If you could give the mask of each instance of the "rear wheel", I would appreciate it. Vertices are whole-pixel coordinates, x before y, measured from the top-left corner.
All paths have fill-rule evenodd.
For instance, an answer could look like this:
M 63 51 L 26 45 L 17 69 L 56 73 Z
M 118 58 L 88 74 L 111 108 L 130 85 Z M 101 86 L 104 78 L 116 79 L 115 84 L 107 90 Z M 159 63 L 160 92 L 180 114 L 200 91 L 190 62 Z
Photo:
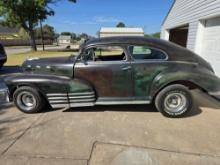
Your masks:
M 31 87 L 24 86 L 24 87 L 17 88 L 13 95 L 14 101 L 15 104 L 18 109 L 25 113 L 36 113 L 42 111 L 45 106 L 45 101 L 44 99 L 36 89 Z
M 182 85 L 171 85 L 165 88 L 161 91 L 159 93 L 156 97 L 155 102 L 156 107 L 164 116 L 169 117 L 180 117 L 184 115 L 191 110 L 193 105 L 193 101 L 192 96 L 188 88 Z

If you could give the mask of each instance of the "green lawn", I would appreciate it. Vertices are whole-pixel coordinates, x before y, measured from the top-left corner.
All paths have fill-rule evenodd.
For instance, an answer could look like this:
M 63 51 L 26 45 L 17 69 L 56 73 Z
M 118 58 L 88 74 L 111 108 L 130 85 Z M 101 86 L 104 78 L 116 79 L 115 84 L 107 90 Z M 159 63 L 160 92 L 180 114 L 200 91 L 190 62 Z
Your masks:
M 11 55 L 9 55 L 6 63 L 5 66 L 20 65 L 27 59 L 30 58 L 38 57 L 41 58 L 60 57 L 65 56 L 69 56 L 73 54 L 77 54 L 76 52 L 72 53 L 74 52 L 59 52 L 43 51 L 39 51 L 35 52 L 30 52 L 17 54 Z

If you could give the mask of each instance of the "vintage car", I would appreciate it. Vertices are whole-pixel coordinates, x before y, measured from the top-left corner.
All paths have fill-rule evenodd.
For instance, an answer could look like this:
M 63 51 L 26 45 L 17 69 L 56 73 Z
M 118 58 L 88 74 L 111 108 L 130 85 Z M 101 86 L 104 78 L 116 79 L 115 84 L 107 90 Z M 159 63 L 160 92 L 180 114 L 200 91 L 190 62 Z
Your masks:
M 4 81 L 9 89 L 9 99 L 13 100 L 18 109 L 26 113 L 33 113 L 41 111 L 47 103 L 53 108 L 62 108 L 79 107 L 99 105 L 134 104 L 147 104 L 154 103 L 156 107 L 164 116 L 171 117 L 179 117 L 185 114 L 192 109 L 193 101 L 190 90 L 197 88 L 216 98 L 220 98 L 220 79 L 214 73 L 210 64 L 200 57 L 192 52 L 184 48 L 169 42 L 157 39 L 142 37 L 110 37 L 90 40 L 81 45 L 80 52 L 78 56 L 38 59 L 30 59 L 24 62 L 23 66 L 23 73 L 12 74 L 4 77 Z
M 6 53 L 2 44 L 0 44 L 0 70 L 4 64 L 7 60 L 7 58 Z

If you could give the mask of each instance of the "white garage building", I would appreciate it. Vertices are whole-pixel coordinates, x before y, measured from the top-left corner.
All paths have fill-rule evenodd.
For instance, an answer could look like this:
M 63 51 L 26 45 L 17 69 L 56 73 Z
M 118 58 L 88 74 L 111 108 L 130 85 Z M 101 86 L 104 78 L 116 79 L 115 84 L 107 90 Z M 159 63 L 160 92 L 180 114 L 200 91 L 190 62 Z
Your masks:
M 121 36 L 144 36 L 144 34 L 145 34 L 143 29 L 141 28 L 133 28 L 125 27 L 121 28 L 117 27 L 113 28 L 103 27 L 99 32 L 99 37 L 106 37 Z
M 220 77 L 220 0 L 175 0 L 167 16 L 164 21 L 162 26 L 161 37 L 162 39 L 169 40 L 178 44 L 184 46 L 200 55 L 204 58 L 209 62 L 210 62 L 214 69 L 217 75 Z

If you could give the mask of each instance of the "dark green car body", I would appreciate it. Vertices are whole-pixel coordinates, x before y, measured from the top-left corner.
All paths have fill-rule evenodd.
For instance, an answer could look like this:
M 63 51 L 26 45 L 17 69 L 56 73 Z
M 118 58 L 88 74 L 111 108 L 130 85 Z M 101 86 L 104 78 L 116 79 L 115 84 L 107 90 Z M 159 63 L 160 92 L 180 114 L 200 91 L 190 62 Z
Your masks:
M 4 80 L 9 89 L 10 97 L 12 100 L 13 92 L 20 86 L 30 86 L 36 88 L 49 103 L 53 108 L 72 107 L 99 105 L 124 104 L 148 104 L 152 102 L 159 91 L 171 84 L 183 84 L 191 89 L 198 88 L 216 98 L 220 98 L 220 79 L 214 73 L 212 68 L 207 62 L 197 55 L 186 49 L 171 43 L 157 39 L 141 37 L 112 37 L 108 38 L 96 39 L 85 42 L 81 47 L 79 56 L 75 56 L 45 59 L 33 59 L 25 61 L 23 65 L 24 72 L 5 76 Z M 124 51 L 126 59 L 121 61 L 98 61 L 86 60 L 85 57 L 88 49 L 93 48 L 98 46 L 120 46 Z M 161 51 L 166 55 L 166 59 L 134 60 L 129 50 L 130 45 L 145 46 Z

